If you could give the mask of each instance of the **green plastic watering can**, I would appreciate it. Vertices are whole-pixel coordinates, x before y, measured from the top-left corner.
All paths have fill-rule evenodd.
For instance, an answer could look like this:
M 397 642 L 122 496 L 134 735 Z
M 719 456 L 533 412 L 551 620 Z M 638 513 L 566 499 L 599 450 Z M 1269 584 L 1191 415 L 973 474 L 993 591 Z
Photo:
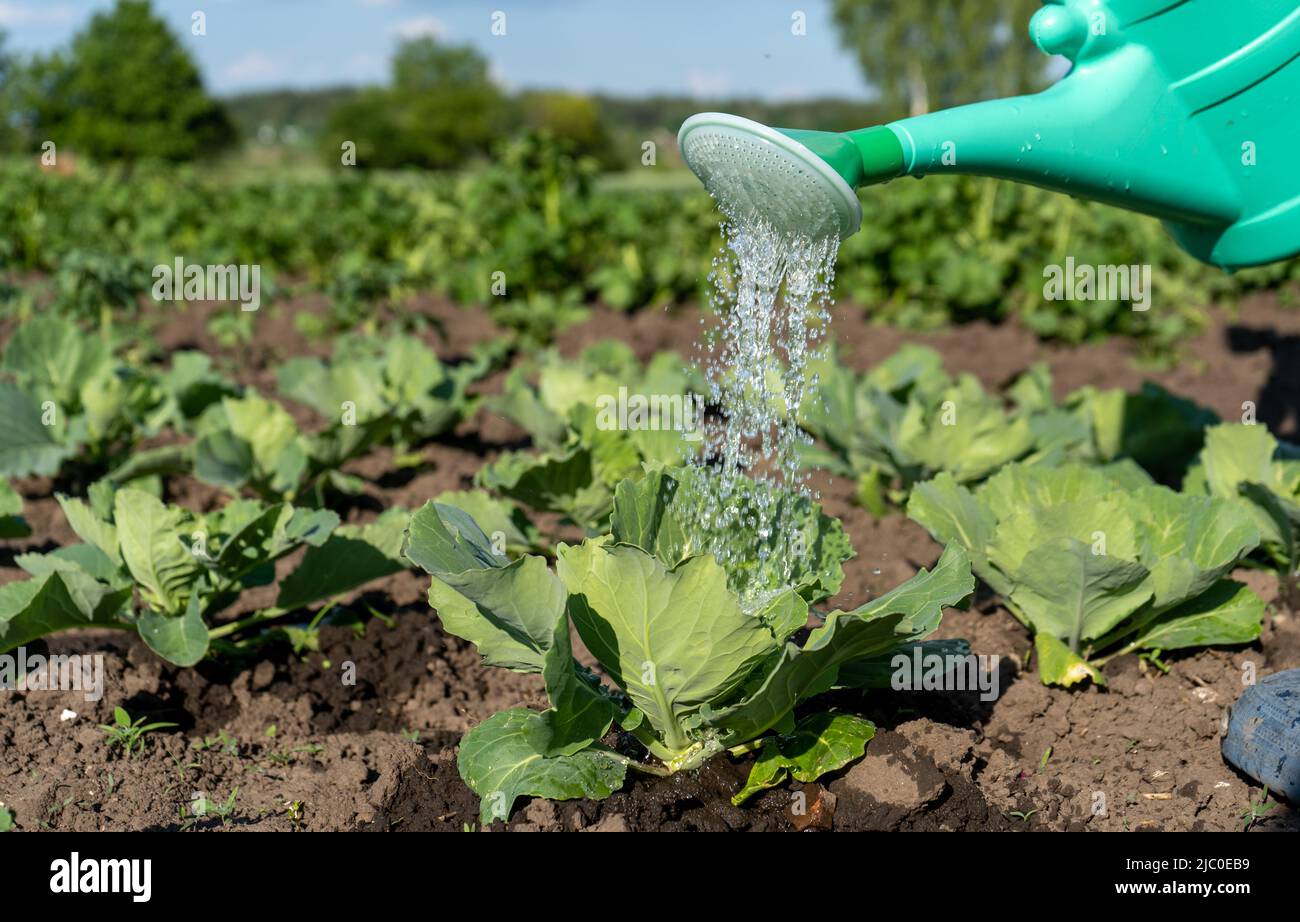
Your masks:
M 774 129 L 733 116 L 709 112 L 690 117 L 678 137 L 686 161 L 732 217 L 747 213 L 810 236 L 855 233 L 862 220 L 855 188 L 905 175 L 965 173 L 1020 181 L 1160 217 L 1180 246 L 1203 261 L 1227 268 L 1267 263 L 1300 254 L 1300 4 L 1297 0 L 1048 0 L 1030 21 L 1030 38 L 1047 54 L 1064 56 L 1074 64 L 1068 75 L 1043 93 L 964 106 L 845 133 Z

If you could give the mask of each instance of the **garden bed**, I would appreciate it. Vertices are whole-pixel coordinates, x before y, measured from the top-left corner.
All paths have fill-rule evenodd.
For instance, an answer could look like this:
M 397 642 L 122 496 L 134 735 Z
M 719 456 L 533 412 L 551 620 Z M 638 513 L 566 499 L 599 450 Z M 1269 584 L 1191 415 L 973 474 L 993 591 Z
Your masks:
M 392 617 L 393 628 L 373 618 L 360 636 L 351 627 L 324 628 L 319 649 L 296 655 L 285 644 L 265 649 L 257 661 L 210 661 L 188 671 L 166 666 L 135 637 L 112 632 L 60 635 L 48 641 L 52 652 L 105 652 L 106 697 L 93 705 L 76 693 L 7 693 L 0 701 L 0 795 L 21 829 L 176 829 L 196 791 L 220 802 L 239 789 L 226 829 L 460 829 L 478 824 L 478 799 L 458 778 L 454 755 L 459 734 L 505 706 L 546 704 L 540 679 L 482 667 L 472 645 L 444 633 L 424 600 L 428 577 L 405 571 L 368 586 L 356 604 Z M 938 636 L 969 638 L 974 653 L 1000 655 L 1001 698 L 987 704 L 972 693 L 841 693 L 880 728 L 864 759 L 806 789 L 807 813 L 790 813 L 792 787 L 779 787 L 735 808 L 729 800 L 747 773 L 743 762 L 717 757 L 703 769 L 663 779 L 636 777 L 605 802 L 521 803 L 508 826 L 518 829 L 1239 829 L 1262 790 L 1222 762 L 1218 742 L 1223 712 L 1242 690 L 1242 663 L 1252 661 L 1261 674 L 1300 665 L 1300 622 L 1274 604 L 1262 638 L 1249 647 L 1167 656 L 1168 674 L 1129 656 L 1106 665 L 1108 688 L 1067 691 L 1043 686 L 1024 658 L 1032 643 L 1026 631 L 984 592 L 967 611 L 948 611 Z M 1232 317 L 1219 313 L 1170 371 L 1137 369 L 1121 340 L 1070 348 L 1044 347 L 1025 329 L 977 324 L 920 336 L 868 325 L 858 307 L 837 308 L 832 329 L 843 362 L 861 370 L 891 355 L 903 341 L 922 341 L 941 352 L 950 371 L 970 371 L 991 387 L 1045 358 L 1060 394 L 1085 384 L 1134 389 L 1145 376 L 1234 420 L 1249 399 L 1277 437 L 1296 440 L 1300 317 L 1266 296 L 1247 300 Z M 364 522 L 396 504 L 412 510 L 442 491 L 466 487 L 477 468 L 525 438 L 514 426 L 481 412 L 451 435 L 424 446 L 419 467 L 398 469 L 384 448 L 348 466 L 368 484 L 342 513 L 347 521 Z M 935 561 L 940 549 L 922 528 L 896 512 L 879 521 L 851 502 L 854 484 L 817 475 L 825 511 L 842 519 L 857 552 L 833 605 L 850 608 L 893 587 Z M 319 300 L 264 311 L 249 349 L 224 350 L 205 339 L 201 305 L 163 321 L 157 335 L 163 350 L 200 347 L 225 358 L 238 381 L 269 389 L 269 367 L 286 357 L 326 351 L 298 336 L 289 318 L 293 308 L 320 309 Z M 597 309 L 589 321 L 562 334 L 559 345 L 566 356 L 595 340 L 618 338 L 645 357 L 665 347 L 689 355 L 700 330 L 693 310 L 619 313 Z M 12 555 L 72 541 L 46 479 L 17 480 L 33 535 L 0 543 L 0 583 L 19 577 Z M 439 354 L 459 355 L 492 332 L 483 314 L 424 298 L 415 307 L 448 331 Z M 179 725 L 150 735 L 133 760 L 111 753 L 100 730 L 118 704 L 134 715 Z M 221 493 L 183 477 L 168 498 L 200 510 L 216 505 Z M 1300 817 L 1283 805 L 1267 813 L 1253 828 L 1300 828 Z M 1272 577 L 1256 571 L 1235 574 L 1273 604 L 1278 590 Z M 337 669 L 345 661 L 356 664 L 357 687 L 340 686 Z M 1096 791 L 1106 795 L 1106 815 L 1093 815 Z M 500 373 L 484 383 L 486 391 L 500 387 Z M 223 828 L 214 816 L 197 827 Z

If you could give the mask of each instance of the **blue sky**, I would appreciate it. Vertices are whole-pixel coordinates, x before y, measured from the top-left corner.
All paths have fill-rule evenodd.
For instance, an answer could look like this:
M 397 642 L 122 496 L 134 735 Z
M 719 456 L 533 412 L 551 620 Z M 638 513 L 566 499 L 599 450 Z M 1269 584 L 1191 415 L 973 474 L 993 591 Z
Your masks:
M 154 7 L 182 37 L 198 61 L 209 88 L 221 94 L 253 89 L 384 82 L 390 53 L 400 36 L 433 33 L 453 42 L 474 44 L 490 59 L 496 78 L 508 87 L 547 87 L 638 96 L 655 92 L 712 96 L 752 95 L 775 100 L 830 95 L 864 98 L 870 94 L 851 56 L 839 48 L 826 0 L 154 0 Z M 44 52 L 67 42 L 95 10 L 111 6 L 113 0 L 0 0 L 0 28 L 8 32 L 12 49 Z M 207 15 L 207 36 L 191 35 L 191 15 L 197 8 Z M 491 15 L 498 9 L 506 14 L 506 35 L 491 35 Z M 792 35 L 792 14 L 806 13 L 806 35 Z

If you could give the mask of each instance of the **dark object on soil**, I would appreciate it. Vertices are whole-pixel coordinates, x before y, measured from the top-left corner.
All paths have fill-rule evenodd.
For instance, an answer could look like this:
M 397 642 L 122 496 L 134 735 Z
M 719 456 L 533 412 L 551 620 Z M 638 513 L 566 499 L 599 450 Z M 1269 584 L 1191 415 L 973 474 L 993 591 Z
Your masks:
M 1283 795 L 1294 803 L 1300 802 L 1300 669 L 1291 669 L 1266 677 L 1243 693 L 1231 710 L 1229 724 L 1222 746 L 1224 758 L 1275 793 Z

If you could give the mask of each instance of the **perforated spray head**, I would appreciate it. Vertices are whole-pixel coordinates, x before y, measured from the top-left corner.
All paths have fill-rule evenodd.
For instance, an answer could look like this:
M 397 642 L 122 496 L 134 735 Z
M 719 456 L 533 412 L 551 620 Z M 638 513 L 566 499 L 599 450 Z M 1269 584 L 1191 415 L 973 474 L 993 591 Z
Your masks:
M 815 238 L 831 236 L 848 237 L 859 229 L 863 215 L 853 185 L 862 180 L 862 158 L 848 136 L 821 132 L 784 132 L 732 114 L 700 113 L 685 120 L 677 137 L 685 162 L 699 178 L 727 216 L 739 222 L 759 217 L 776 229 Z M 814 151 L 802 141 L 811 140 L 822 150 Z

